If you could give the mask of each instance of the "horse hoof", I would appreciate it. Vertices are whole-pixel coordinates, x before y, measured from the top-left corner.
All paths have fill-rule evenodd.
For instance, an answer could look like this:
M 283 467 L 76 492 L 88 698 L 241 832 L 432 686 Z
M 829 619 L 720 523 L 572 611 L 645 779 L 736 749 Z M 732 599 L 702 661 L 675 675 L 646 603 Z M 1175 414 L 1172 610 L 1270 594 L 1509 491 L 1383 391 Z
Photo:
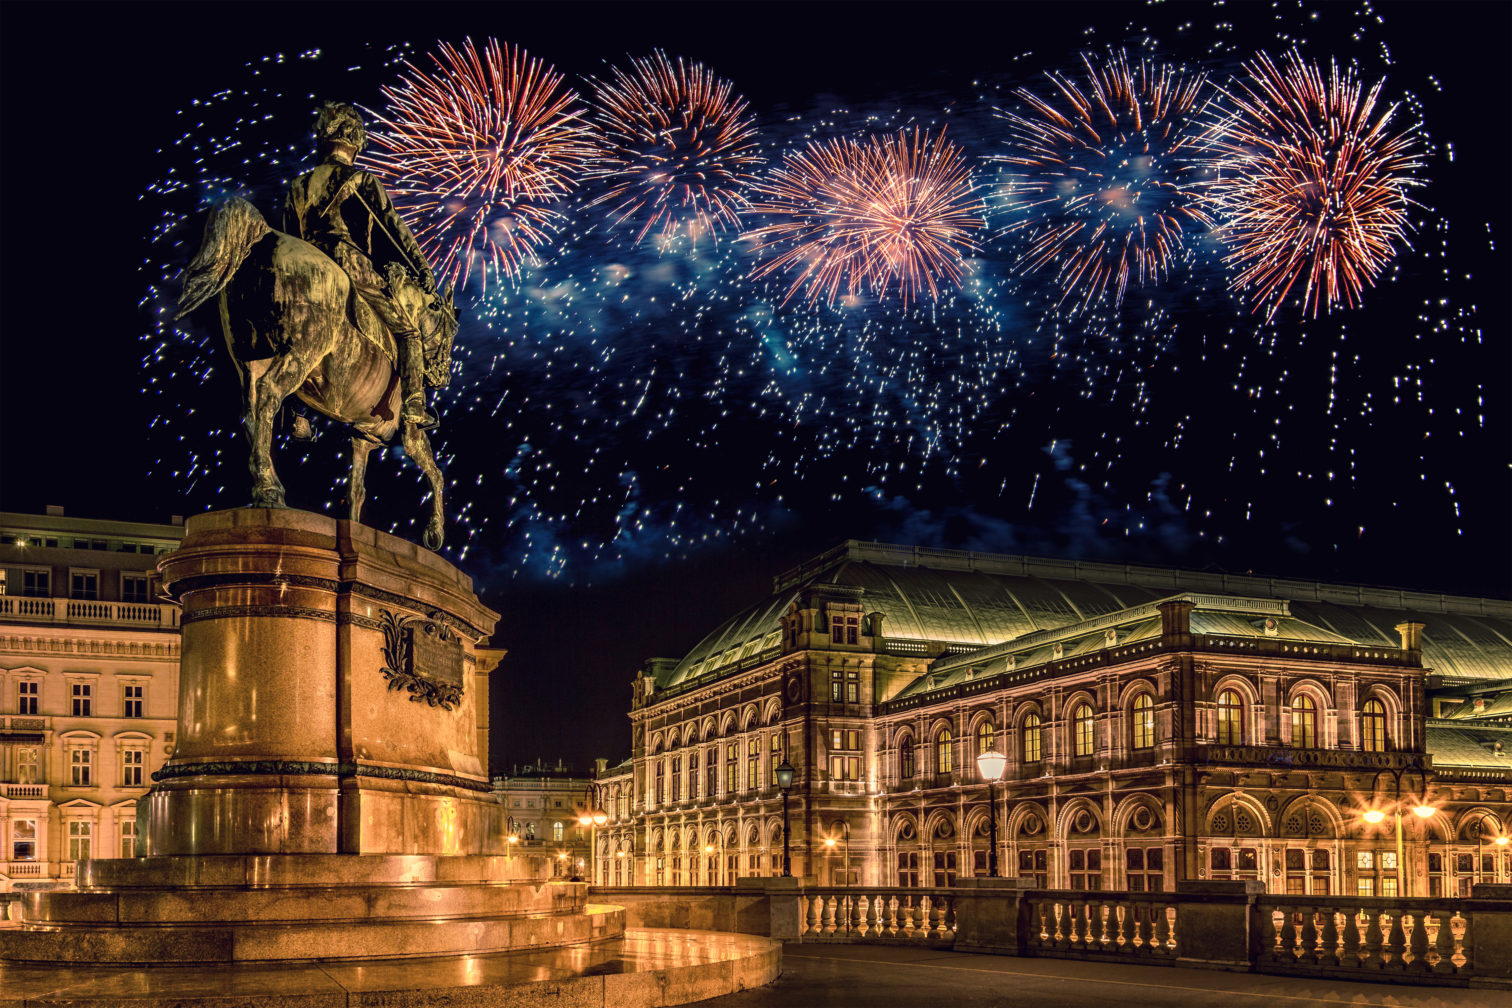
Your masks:
M 441 530 L 437 528 L 427 528 L 423 534 L 422 539 L 423 545 L 428 549 L 434 551 L 439 551 L 443 542 L 443 535 Z

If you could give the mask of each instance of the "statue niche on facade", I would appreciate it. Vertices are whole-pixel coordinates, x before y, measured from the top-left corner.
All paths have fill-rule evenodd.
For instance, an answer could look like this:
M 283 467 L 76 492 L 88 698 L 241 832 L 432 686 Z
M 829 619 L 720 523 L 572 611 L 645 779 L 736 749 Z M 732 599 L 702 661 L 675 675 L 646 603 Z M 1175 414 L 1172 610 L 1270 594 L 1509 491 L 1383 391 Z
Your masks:
M 177 318 L 190 316 L 221 332 L 243 388 L 243 425 L 249 440 L 253 506 L 285 507 L 285 492 L 272 463 L 273 418 L 289 394 L 352 429 L 352 461 L 349 494 L 350 519 L 360 522 L 367 457 L 373 447 L 399 435 L 406 452 L 424 471 L 432 491 L 432 513 L 422 538 L 427 548 L 439 549 L 444 535 L 443 482 L 425 430 L 436 422 L 425 409 L 424 388 L 446 385 L 457 321 L 450 288 L 438 295 L 428 262 L 377 178 L 352 163 L 367 141 L 360 115 L 350 105 L 325 103 L 314 125 L 321 163 L 292 182 L 285 202 L 283 231 L 274 230 L 248 201 L 235 197 L 211 209 L 201 248 L 186 270 Z

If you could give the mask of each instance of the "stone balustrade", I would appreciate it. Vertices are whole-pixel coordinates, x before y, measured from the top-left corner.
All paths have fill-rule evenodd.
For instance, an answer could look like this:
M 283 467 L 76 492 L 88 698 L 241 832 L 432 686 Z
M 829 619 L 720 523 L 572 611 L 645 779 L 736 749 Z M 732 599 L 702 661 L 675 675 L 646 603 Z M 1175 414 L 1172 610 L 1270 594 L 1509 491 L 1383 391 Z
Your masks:
M 43 799 L 47 797 L 48 788 L 47 784 L 33 783 L 7 783 L 0 783 L 0 794 L 9 799 Z
M 0 596 L 0 618 L 22 622 L 101 626 L 120 626 L 138 628 L 175 628 L 179 627 L 180 611 L 177 605 L 18 596 Z
M 591 890 L 595 898 L 627 906 L 631 926 L 718 928 L 761 934 L 788 941 L 893 944 L 1024 956 L 1134 962 L 1390 982 L 1512 989 L 1512 885 L 1476 885 L 1472 898 L 1387 898 L 1267 895 L 1258 881 L 1181 881 L 1175 892 L 1157 893 L 1031 889 L 1025 879 L 963 878 L 950 887 L 815 886 L 809 878 L 743 878 L 733 887 L 629 887 Z

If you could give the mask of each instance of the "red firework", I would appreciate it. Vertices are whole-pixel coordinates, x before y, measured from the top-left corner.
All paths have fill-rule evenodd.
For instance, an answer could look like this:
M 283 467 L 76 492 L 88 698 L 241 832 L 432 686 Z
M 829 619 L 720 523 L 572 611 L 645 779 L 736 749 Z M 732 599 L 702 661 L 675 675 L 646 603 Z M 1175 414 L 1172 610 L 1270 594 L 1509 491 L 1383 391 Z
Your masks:
M 771 249 L 776 253 L 754 270 L 757 277 L 784 271 L 792 276 L 784 301 L 806 286 L 808 299 L 832 302 L 842 294 L 853 297 L 864 291 L 880 298 L 894 287 L 905 304 L 925 292 L 936 298 L 945 283 L 960 286 L 966 255 L 978 249 L 975 233 L 984 227 L 982 200 L 977 194 L 961 148 L 916 128 L 889 136 L 819 140 L 785 156 L 782 164 L 756 186 L 758 202 L 752 210 L 770 216 L 771 222 L 751 233 L 759 250 Z
M 553 235 L 560 218 L 552 205 L 570 192 L 594 155 L 591 130 L 577 108 L 578 97 L 554 69 L 513 46 L 490 40 L 480 49 L 469 40 L 459 48 L 443 43 L 428 73 L 409 63 L 399 86 L 381 90 L 389 105 L 388 115 L 378 115 L 365 165 L 385 182 L 399 210 L 440 275 L 462 286 L 476 271 L 486 287 L 488 266 L 509 277 Z
M 1226 260 L 1235 268 L 1231 286 L 1249 292 L 1253 310 L 1271 318 L 1299 284 L 1302 310 L 1316 318 L 1320 307 L 1357 306 L 1366 288 L 1372 287 L 1409 232 L 1410 187 L 1421 184 L 1415 174 L 1422 166 L 1421 146 L 1415 129 L 1391 130 L 1396 105 L 1377 110 L 1383 80 L 1367 91 L 1351 71 L 1332 63 L 1328 75 L 1293 51 L 1278 65 L 1265 53 L 1243 67 L 1246 74 L 1223 92 L 1225 106 L 1208 133 L 1218 173 L 1210 189 L 1213 202 L 1224 222 L 1219 234 L 1227 246 Z
M 602 134 L 601 160 L 592 174 L 608 186 L 590 205 L 603 205 L 618 225 L 636 228 L 636 243 L 654 230 L 667 237 L 684 230 L 695 243 L 700 234 L 736 229 L 749 204 L 744 192 L 762 161 L 758 151 L 756 130 L 745 99 L 732 93 L 732 85 L 700 63 L 671 60 L 659 49 L 649 57 L 632 60 L 629 72 L 615 68 L 611 80 L 595 83 L 595 121 Z

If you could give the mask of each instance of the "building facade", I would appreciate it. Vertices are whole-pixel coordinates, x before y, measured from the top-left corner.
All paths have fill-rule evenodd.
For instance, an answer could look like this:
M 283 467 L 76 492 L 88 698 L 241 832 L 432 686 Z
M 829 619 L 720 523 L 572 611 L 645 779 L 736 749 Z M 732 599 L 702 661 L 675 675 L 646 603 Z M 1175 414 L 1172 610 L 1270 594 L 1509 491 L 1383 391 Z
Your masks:
M 61 508 L 50 508 L 45 516 L 0 513 L 0 892 L 72 884 L 74 861 L 92 857 L 133 856 L 137 826 L 135 804 L 151 784 L 151 776 L 173 752 L 180 646 L 178 606 L 159 597 L 157 559 L 178 546 L 183 524 L 141 524 L 66 517 Z
M 772 596 L 729 619 L 680 660 L 651 660 L 633 686 L 631 761 L 602 777 L 610 819 L 598 842 L 596 877 L 606 884 L 695 885 L 782 872 L 783 811 L 773 771 L 786 758 L 796 770 L 787 799 L 792 872 L 829 884 L 940 886 L 989 871 L 995 820 L 999 874 L 1029 878 L 1042 888 L 1169 890 L 1181 879 L 1258 879 L 1274 892 L 1412 895 L 1464 892 L 1476 881 L 1507 880 L 1512 696 L 1512 602 L 1349 586 L 899 547 L 850 542 L 776 579 Z M 990 797 L 975 760 L 986 749 L 1006 756 L 1006 771 Z
M 534 765 L 514 766 L 508 775 L 493 778 L 492 787 L 496 799 L 508 809 L 508 841 L 511 851 L 545 854 L 551 857 L 558 877 L 586 876 L 592 828 L 580 825 L 580 815 L 590 808 L 595 781 L 592 776 L 578 771 L 559 760 L 555 765 L 539 761 Z M 599 770 L 603 770 L 603 761 L 599 761 Z

